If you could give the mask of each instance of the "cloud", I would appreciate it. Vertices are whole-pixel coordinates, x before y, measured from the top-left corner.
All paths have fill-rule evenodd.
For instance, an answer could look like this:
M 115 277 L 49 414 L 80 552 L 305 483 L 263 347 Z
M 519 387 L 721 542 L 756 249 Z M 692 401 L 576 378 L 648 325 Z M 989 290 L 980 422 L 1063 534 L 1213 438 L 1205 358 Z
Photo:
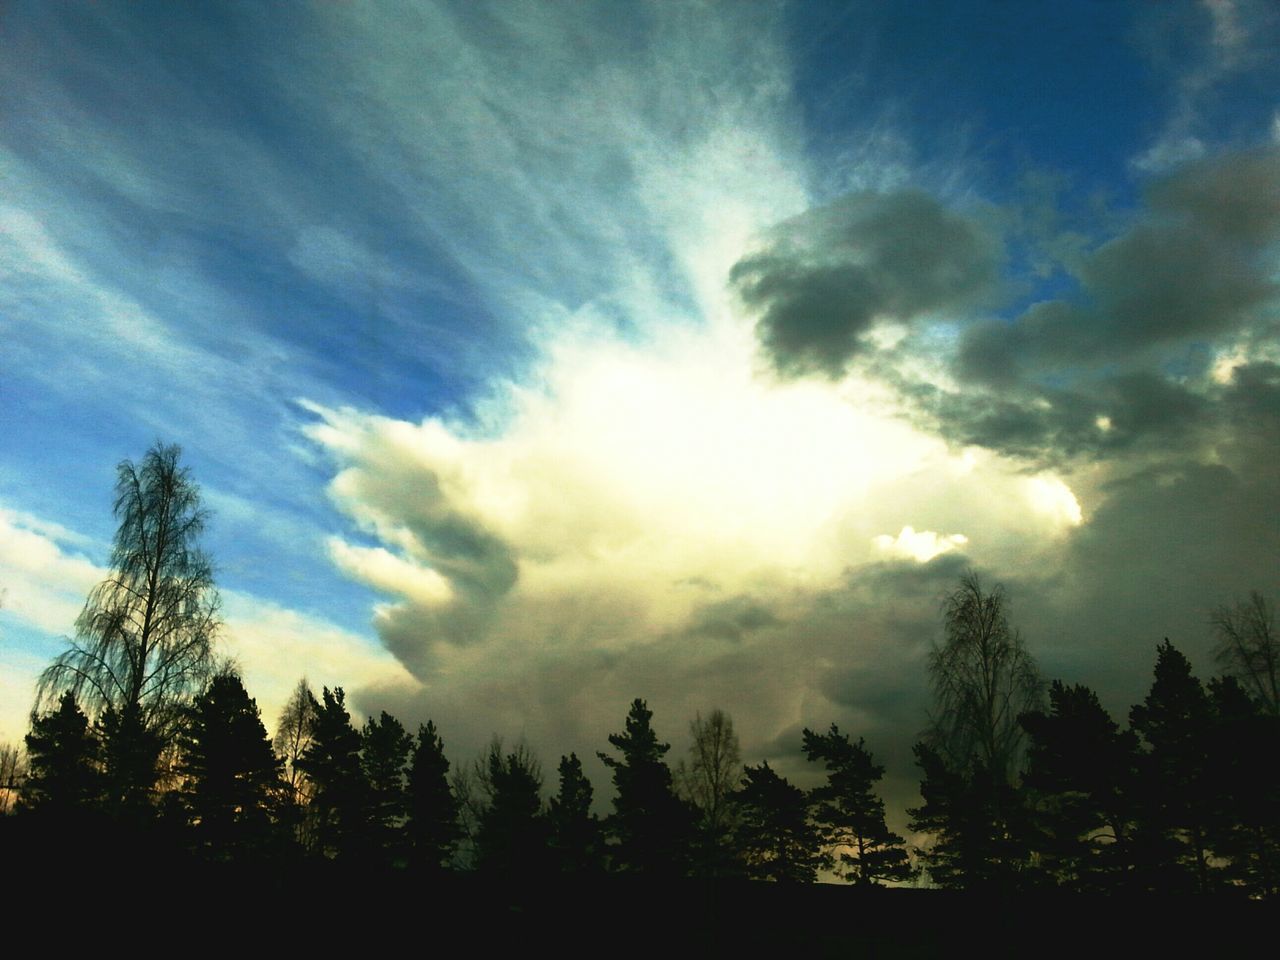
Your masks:
M 816 372 L 839 379 L 853 358 L 867 348 L 865 338 L 879 321 L 910 322 L 928 313 L 952 313 L 966 309 L 993 292 L 1000 258 L 998 246 L 977 220 L 949 211 L 936 198 L 917 190 L 905 190 L 889 193 L 857 193 L 809 211 L 775 228 L 765 249 L 742 258 L 731 268 L 730 279 L 747 307 L 758 314 L 757 334 L 774 367 L 788 376 Z

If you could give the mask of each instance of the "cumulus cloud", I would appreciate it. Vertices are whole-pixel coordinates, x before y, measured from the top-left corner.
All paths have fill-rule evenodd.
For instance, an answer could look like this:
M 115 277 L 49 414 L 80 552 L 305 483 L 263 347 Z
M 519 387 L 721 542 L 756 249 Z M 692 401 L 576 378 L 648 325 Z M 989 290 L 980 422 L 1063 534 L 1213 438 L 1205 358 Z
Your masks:
M 890 193 L 858 193 L 809 211 L 772 230 L 767 248 L 740 259 L 729 274 L 744 303 L 759 316 L 757 330 L 762 346 L 776 368 L 784 374 L 820 373 L 839 379 L 855 356 L 867 348 L 867 336 L 878 322 L 909 322 L 927 313 L 960 311 L 991 293 L 997 278 L 999 247 L 976 220 L 947 209 L 935 198 L 917 190 L 903 190 Z

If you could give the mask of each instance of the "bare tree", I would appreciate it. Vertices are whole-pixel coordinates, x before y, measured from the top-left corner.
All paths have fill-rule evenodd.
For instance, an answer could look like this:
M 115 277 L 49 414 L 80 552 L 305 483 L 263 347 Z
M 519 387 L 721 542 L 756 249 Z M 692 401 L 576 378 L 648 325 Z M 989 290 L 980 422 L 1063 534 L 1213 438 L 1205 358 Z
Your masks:
M 315 699 L 305 676 L 298 683 L 282 710 L 273 743 L 274 751 L 285 761 L 285 779 L 296 794 L 302 791 L 306 779 L 296 765 L 312 741 L 315 721 L 314 707 Z
M 994 776 L 1008 782 L 1015 776 L 1024 734 L 1017 717 L 1042 706 L 1045 685 L 1017 630 L 1009 625 L 1007 615 L 1008 601 L 1002 585 L 986 591 L 977 574 L 971 571 L 962 576 L 959 586 L 943 602 L 945 642 L 935 646 L 930 656 L 930 674 L 935 704 L 926 738 L 955 770 L 966 770 L 976 761 Z
M 25 758 L 21 749 L 14 744 L 4 743 L 0 745 L 0 816 L 13 812 L 25 774 Z
M 127 459 L 118 465 L 113 512 L 119 522 L 110 559 L 111 574 L 91 592 L 75 624 L 75 641 L 39 678 L 38 706 L 50 707 L 63 691 L 70 691 L 94 713 L 109 712 L 168 740 L 184 704 L 211 675 L 213 641 L 219 626 L 219 597 L 214 585 L 211 563 L 197 545 L 208 517 L 188 470 L 179 465 L 180 448 L 158 443 L 147 452 L 139 468 Z
M 699 712 L 690 724 L 691 743 L 688 763 L 682 760 L 677 766 L 675 781 L 680 794 L 700 811 L 704 826 L 715 835 L 728 827 L 732 809 L 730 798 L 743 776 L 740 748 L 731 717 L 721 709 L 715 708 L 705 720 Z
M 1237 678 L 1271 715 L 1280 716 L 1280 638 L 1276 635 L 1274 613 L 1267 601 L 1259 592 L 1253 590 L 1247 600 L 1239 601 L 1232 607 L 1220 606 L 1214 610 L 1210 621 L 1217 635 L 1216 659 L 1225 672 Z

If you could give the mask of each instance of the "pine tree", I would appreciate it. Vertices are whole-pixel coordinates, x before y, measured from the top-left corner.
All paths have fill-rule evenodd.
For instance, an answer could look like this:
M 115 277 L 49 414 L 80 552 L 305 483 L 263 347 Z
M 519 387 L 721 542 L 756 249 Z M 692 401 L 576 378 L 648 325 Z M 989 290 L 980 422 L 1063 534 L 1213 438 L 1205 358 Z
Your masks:
M 434 872 L 449 861 L 460 836 L 458 803 L 448 784 L 449 762 L 444 754 L 443 744 L 432 721 L 420 727 L 410 761 L 407 782 L 407 822 L 405 827 L 413 863 L 421 869 Z
M 1214 813 L 1214 786 L 1209 775 L 1209 740 L 1212 721 L 1212 706 L 1199 680 L 1193 676 L 1188 660 L 1167 639 L 1159 646 L 1152 687 L 1143 703 L 1130 709 L 1130 724 L 1147 748 L 1139 759 L 1141 795 L 1140 816 L 1150 887 L 1170 892 L 1193 891 L 1206 892 L 1214 886 L 1210 836 Z
M 903 838 L 887 829 L 883 802 L 874 792 L 874 785 L 884 776 L 884 767 L 875 763 L 863 740 L 854 745 L 833 723 L 828 734 L 818 735 L 807 729 L 803 731 L 804 752 L 809 760 L 823 763 L 828 771 L 827 783 L 812 790 L 810 794 L 814 818 L 821 829 L 823 840 L 841 869 L 844 880 L 868 886 L 881 880 L 906 881 L 914 876 Z
M 182 736 L 180 770 L 186 779 L 180 793 L 194 830 L 198 848 L 214 859 L 231 859 L 271 853 L 275 847 L 273 835 L 286 788 L 282 778 L 282 761 L 274 755 L 255 700 L 249 697 L 238 674 L 227 672 L 216 675 L 205 690 L 194 699 Z
M 659 741 L 650 724 L 652 713 L 638 697 L 632 704 L 627 717 L 624 733 L 609 735 L 609 741 L 621 754 L 620 758 L 603 753 L 597 755 L 611 770 L 616 793 L 613 802 L 613 813 L 606 822 L 606 830 L 614 842 L 610 852 L 613 868 L 621 872 L 658 876 L 681 875 L 685 870 L 693 820 L 688 806 L 675 795 L 671 772 L 663 759 L 671 745 Z
M 551 835 L 550 842 L 554 864 L 560 872 L 579 876 L 596 872 L 601 866 L 601 831 L 598 819 L 592 812 L 593 792 L 592 785 L 583 772 L 580 760 L 572 753 L 566 757 L 562 756 L 559 765 L 559 789 L 557 795 L 550 800 L 547 814 Z
M 361 766 L 367 790 L 364 821 L 369 849 L 385 862 L 395 862 L 403 856 L 403 828 L 407 815 L 407 800 L 405 774 L 413 741 L 396 718 L 383 711 L 378 721 L 368 718 L 361 734 Z
M 814 882 L 819 868 L 827 864 L 821 833 L 809 817 L 809 802 L 804 792 L 776 774 L 766 760 L 758 767 L 745 767 L 740 789 L 731 798 L 736 812 L 735 839 L 746 875 L 753 879 L 783 882 Z
M 28 775 L 23 785 L 19 810 L 34 811 L 53 817 L 65 818 L 82 815 L 94 809 L 100 804 L 104 788 L 99 741 L 72 693 L 66 692 L 60 697 L 57 709 L 33 720 L 31 730 L 25 737 L 28 759 Z
M 479 815 L 475 840 L 477 869 L 493 876 L 509 878 L 542 872 L 546 867 L 548 826 L 542 813 L 540 765 L 524 746 L 509 752 L 503 750 L 501 742 L 495 738 L 484 758 L 480 780 L 486 796 L 485 806 Z
M 364 836 L 364 817 L 367 800 L 367 788 L 360 762 L 361 737 L 352 725 L 345 703 L 344 689 L 340 687 L 331 692 L 326 686 L 322 692 L 323 703 L 312 703 L 315 722 L 312 740 L 297 765 L 315 786 L 313 806 L 316 812 L 317 847 L 326 856 L 349 855 L 360 850 Z
M 1132 799 L 1135 788 L 1137 743 L 1132 732 L 1121 732 L 1090 689 L 1079 685 L 1068 687 L 1056 680 L 1050 690 L 1050 710 L 1026 713 L 1019 719 L 1028 736 L 1027 767 L 1022 786 L 1029 798 L 1033 848 L 1042 871 L 1056 885 L 1077 892 L 1106 892 L 1125 886 L 1124 876 L 1131 858 Z

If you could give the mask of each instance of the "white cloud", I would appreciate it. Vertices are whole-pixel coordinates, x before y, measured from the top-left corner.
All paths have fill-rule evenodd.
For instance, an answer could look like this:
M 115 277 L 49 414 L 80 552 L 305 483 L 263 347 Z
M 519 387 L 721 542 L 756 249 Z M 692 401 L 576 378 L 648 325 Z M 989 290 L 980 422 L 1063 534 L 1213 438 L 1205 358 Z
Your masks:
M 887 553 L 910 558 L 920 563 L 926 562 L 941 554 L 968 544 L 968 538 L 962 534 L 941 535 L 933 531 L 926 530 L 917 532 L 911 525 L 903 527 L 896 537 L 885 534 L 872 538 L 875 545 Z

